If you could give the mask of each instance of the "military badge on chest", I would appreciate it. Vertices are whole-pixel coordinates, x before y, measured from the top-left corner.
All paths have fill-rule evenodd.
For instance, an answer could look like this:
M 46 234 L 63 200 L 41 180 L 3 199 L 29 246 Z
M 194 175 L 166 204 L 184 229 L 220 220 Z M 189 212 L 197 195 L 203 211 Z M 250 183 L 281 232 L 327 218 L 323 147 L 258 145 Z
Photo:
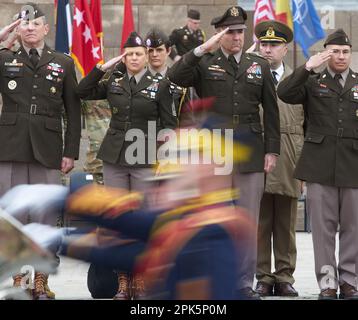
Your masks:
M 352 94 L 352 96 L 353 100 L 358 102 L 358 85 L 354 85 L 351 90 Z M 357 113 L 356 115 L 358 116 Z M 358 113 L 358 110 L 357 111 Z
M 122 85 L 121 81 L 122 81 L 124 77 L 122 76 L 120 77 L 114 77 L 114 78 L 110 85 L 110 91 L 113 93 L 122 93 L 123 91 Z
M 17 82 L 15 80 L 11 80 L 8 82 L 8 86 L 9 90 L 15 90 L 17 86 Z
M 145 95 L 147 97 L 153 99 L 155 99 L 159 89 L 159 80 L 157 78 L 153 78 L 153 82 L 145 89 L 141 90 L 141 93 Z
M 261 79 L 262 77 L 262 71 L 261 67 L 257 62 L 253 62 L 249 68 L 248 68 L 246 72 L 247 74 L 247 79 Z
M 10 62 L 5 62 L 4 64 L 5 70 L 4 74 L 8 77 L 13 77 L 17 76 L 18 77 L 23 75 L 23 63 L 19 63 L 16 59 L 14 59 Z M 9 90 L 14 90 L 17 88 L 18 84 L 16 80 L 9 80 L 7 85 Z
M 55 94 L 58 92 L 57 85 L 57 84 L 62 83 L 64 70 L 60 64 L 54 63 L 53 62 L 48 64 L 46 69 L 50 72 L 46 75 L 46 80 L 51 81 L 53 85 L 50 88 L 50 92 L 51 94 Z
M 225 77 L 226 71 L 222 67 L 218 65 L 213 64 L 208 67 L 208 71 L 210 76 L 214 77 L 214 79 L 220 79 Z

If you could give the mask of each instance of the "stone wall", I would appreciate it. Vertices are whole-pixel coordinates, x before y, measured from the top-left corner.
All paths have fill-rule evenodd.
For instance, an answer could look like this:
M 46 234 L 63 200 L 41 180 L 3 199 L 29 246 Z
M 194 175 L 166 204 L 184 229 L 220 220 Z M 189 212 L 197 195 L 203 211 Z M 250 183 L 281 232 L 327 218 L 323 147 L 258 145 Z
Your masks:
M 149 28 L 155 25 L 159 26 L 168 33 L 174 28 L 184 25 L 186 20 L 186 11 L 191 8 L 200 10 L 201 14 L 202 27 L 209 38 L 213 33 L 213 29 L 210 25 L 211 19 L 215 16 L 221 15 L 229 6 L 237 4 L 237 0 L 153 0 L 132 0 L 134 17 L 136 29 L 140 34 L 145 35 Z M 118 53 L 121 38 L 123 11 L 123 0 L 102 0 L 102 9 L 104 33 L 105 55 L 105 61 Z M 333 28 L 342 27 L 352 39 L 353 47 L 353 51 L 358 52 L 358 33 L 353 31 L 358 30 L 358 11 L 348 11 L 347 6 L 348 1 L 342 1 L 342 8 L 347 11 L 340 11 L 336 10 L 334 13 L 334 24 Z M 12 17 L 27 0 L 0 0 L 0 15 L 2 18 L 0 24 L 2 26 L 10 22 Z M 55 34 L 53 0 L 37 0 L 36 3 L 40 4 L 47 16 L 51 27 L 51 31 L 48 38 L 48 44 L 53 47 Z M 242 6 L 249 9 L 249 15 L 247 23 L 248 28 L 245 39 L 245 47 L 249 47 L 252 42 L 253 6 L 255 0 L 241 0 Z M 292 66 L 293 64 L 293 45 L 290 45 L 290 50 L 287 57 L 287 63 Z M 323 40 L 311 47 L 312 53 L 322 50 Z M 298 65 L 302 64 L 305 60 L 299 48 L 297 48 L 297 59 Z M 316 1 L 318 9 L 325 3 L 333 5 L 335 1 Z M 358 59 L 353 59 L 353 69 L 358 70 Z M 327 29 L 327 34 L 333 31 L 333 29 Z M 353 57 L 357 57 L 356 52 Z

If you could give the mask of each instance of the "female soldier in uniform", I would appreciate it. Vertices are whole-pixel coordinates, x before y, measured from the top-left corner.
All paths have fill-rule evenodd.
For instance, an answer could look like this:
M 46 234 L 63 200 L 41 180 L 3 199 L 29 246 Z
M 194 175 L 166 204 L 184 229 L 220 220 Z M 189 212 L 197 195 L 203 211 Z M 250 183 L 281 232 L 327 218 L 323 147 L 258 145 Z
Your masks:
M 123 188 L 130 190 L 143 191 L 151 185 L 143 180 L 154 174 L 151 166 L 156 160 L 156 135 L 153 135 L 149 128 L 158 129 L 176 127 L 177 123 L 176 113 L 172 109 L 173 99 L 170 93 L 168 83 L 154 78 L 146 67 L 148 59 L 146 46 L 141 38 L 136 32 L 132 32 L 124 45 L 124 54 L 114 58 L 102 65 L 97 66 L 80 82 L 77 90 L 81 98 L 86 100 L 107 99 L 111 108 L 112 114 L 109 128 L 98 152 L 98 158 L 103 160 L 103 171 L 104 185 Z M 117 295 L 119 299 L 128 298 L 128 278 L 119 273 L 120 287 Z M 124 76 L 115 69 L 107 80 L 101 80 L 105 73 L 122 60 L 127 68 Z M 130 129 L 138 130 L 129 132 Z M 138 138 L 133 142 L 134 137 Z

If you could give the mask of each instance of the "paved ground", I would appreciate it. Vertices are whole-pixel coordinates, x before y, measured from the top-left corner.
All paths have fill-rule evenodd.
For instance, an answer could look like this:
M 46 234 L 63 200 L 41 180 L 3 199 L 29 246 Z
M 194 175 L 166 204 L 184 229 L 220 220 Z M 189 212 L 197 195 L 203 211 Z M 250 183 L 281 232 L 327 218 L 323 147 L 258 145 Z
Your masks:
M 56 293 L 58 299 L 89 299 L 91 298 L 86 286 L 86 281 L 88 266 L 87 264 L 63 257 L 58 274 L 50 278 L 50 286 Z M 297 239 L 298 255 L 297 268 L 295 274 L 296 282 L 295 287 L 299 292 L 300 296 L 299 299 L 315 299 L 317 295 L 318 291 L 315 279 L 312 243 L 311 234 L 307 233 L 297 232 Z

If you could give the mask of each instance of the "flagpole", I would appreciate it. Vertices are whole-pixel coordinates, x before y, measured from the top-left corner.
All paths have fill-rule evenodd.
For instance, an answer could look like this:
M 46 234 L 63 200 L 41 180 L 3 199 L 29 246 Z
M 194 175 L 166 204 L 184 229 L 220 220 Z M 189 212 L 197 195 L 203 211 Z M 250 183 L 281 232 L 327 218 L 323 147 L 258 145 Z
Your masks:
M 297 67 L 297 45 L 295 41 L 294 40 L 293 47 L 293 69 L 296 69 Z

